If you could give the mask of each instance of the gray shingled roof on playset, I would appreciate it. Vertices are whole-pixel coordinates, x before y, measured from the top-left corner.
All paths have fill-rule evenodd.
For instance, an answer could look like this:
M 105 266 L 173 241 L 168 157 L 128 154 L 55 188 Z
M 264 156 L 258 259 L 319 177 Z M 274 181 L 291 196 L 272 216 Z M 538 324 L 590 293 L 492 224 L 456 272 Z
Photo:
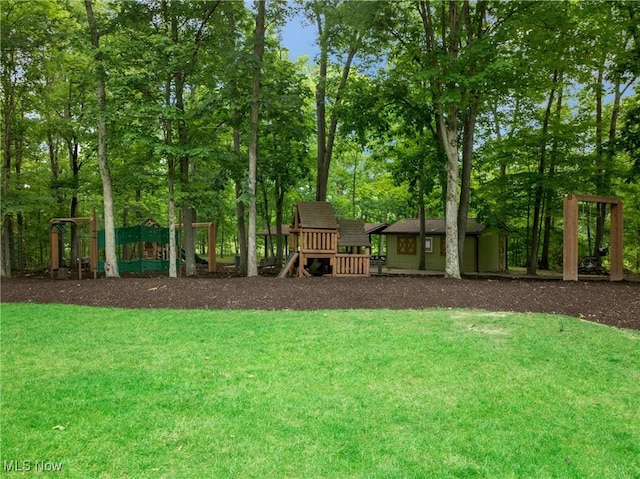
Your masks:
M 300 222 L 299 227 L 303 228 L 320 229 L 337 229 L 338 225 L 336 219 L 333 205 L 327 202 L 299 202 L 297 205 L 297 212 Z
M 381 234 L 420 234 L 420 226 L 419 219 L 411 218 L 400 220 L 383 230 Z M 425 219 L 425 234 L 446 234 L 445 219 Z M 478 235 L 482 233 L 487 228 L 483 225 L 478 223 L 476 219 L 469 218 L 467 221 L 467 234 Z
M 364 222 L 357 220 L 346 220 L 342 219 L 338 221 L 339 225 L 338 229 L 339 231 L 338 246 L 342 247 L 361 246 L 365 246 L 370 247 L 371 245 L 364 228 Z

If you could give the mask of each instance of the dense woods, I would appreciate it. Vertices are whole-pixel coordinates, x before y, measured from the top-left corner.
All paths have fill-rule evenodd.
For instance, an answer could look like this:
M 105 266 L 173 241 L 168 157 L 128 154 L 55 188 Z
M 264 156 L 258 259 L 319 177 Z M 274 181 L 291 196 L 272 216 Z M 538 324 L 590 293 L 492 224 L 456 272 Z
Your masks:
M 195 256 L 203 241 L 190 224 L 200 221 L 216 223 L 218 256 L 239 257 L 242 272 L 255 276 L 259 250 L 254 232 L 268 226 L 280 233 L 296 201 L 329 200 L 341 217 L 389 223 L 401 218 L 445 217 L 447 228 L 447 276 L 460 277 L 466 217 L 474 217 L 508 237 L 508 265 L 527 268 L 530 273 L 562 265 L 562 198 L 569 193 L 620 197 L 624 203 L 625 269 L 640 271 L 640 101 L 636 92 L 640 73 L 639 4 L 633 1 L 555 1 L 551 2 L 272 0 L 255 1 L 3 0 L 1 7 L 2 218 L 1 275 L 10 276 L 13 271 L 46 268 L 49 260 L 49 219 L 59 217 L 89 217 L 96 211 L 100 225 L 106 229 L 107 275 L 118 276 L 110 230 L 152 218 L 174 231 L 181 225 L 186 275 L 195 275 Z M 606 206 L 581 204 L 579 234 L 581 255 L 606 258 L 610 222 Z M 317 55 L 292 59 L 282 40 L 282 30 L 294 20 L 315 31 Z M 284 246 L 280 234 L 269 254 L 282 258 Z M 65 239 L 68 243 L 79 232 L 71 229 Z

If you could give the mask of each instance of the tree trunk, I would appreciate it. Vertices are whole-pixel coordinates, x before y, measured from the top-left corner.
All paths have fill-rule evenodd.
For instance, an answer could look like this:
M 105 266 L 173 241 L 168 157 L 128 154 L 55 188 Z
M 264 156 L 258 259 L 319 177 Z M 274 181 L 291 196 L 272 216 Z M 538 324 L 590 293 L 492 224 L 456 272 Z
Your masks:
M 249 144 L 249 179 L 248 183 L 250 199 L 249 208 L 248 241 L 248 252 L 247 277 L 258 276 L 257 261 L 256 238 L 256 184 L 257 162 L 258 130 L 260 99 L 260 82 L 265 44 L 265 4 L 266 0 L 258 0 L 258 10 L 256 18 L 256 25 L 254 33 L 254 54 L 257 60 L 253 70 L 252 98 L 251 113 L 251 126 Z
M 539 233 L 542 208 L 545 190 L 544 183 L 544 176 L 546 169 L 546 153 L 549 127 L 552 109 L 559 77 L 558 70 L 555 70 L 553 76 L 553 85 L 550 92 L 544 119 L 543 123 L 537 183 L 535 190 L 533 224 L 531 232 L 531 246 L 527 269 L 527 274 L 536 276 L 539 245 Z
M 327 141 L 321 166 L 322 170 L 322 176 L 321 174 L 322 183 L 318 183 L 316 201 L 326 201 L 329 173 L 333 150 L 336 136 L 338 121 L 338 116 L 336 112 L 342 103 L 343 94 L 346 87 L 351 65 L 357 51 L 357 47 L 353 47 L 349 52 L 347 59 L 343 68 L 342 74 L 331 116 L 328 134 L 326 140 Z
M 470 199 L 472 162 L 474 137 L 480 101 L 480 92 L 467 86 L 463 91 L 463 98 L 468 97 L 462 104 L 469 102 L 463 125 L 462 152 L 462 172 L 458 213 L 458 258 L 460 271 L 464 273 L 464 249 L 466 237 L 468 215 Z M 460 25 L 464 25 L 461 34 L 466 29 L 466 45 L 471 45 L 476 37 L 480 39 L 484 34 L 484 26 L 486 18 L 487 1 L 478 1 L 475 16 L 471 14 L 470 2 L 466 0 L 463 3 Z M 471 78 L 476 67 L 472 65 L 467 73 Z
M 167 155 L 167 177 L 169 240 L 169 278 L 177 278 L 177 247 L 175 239 L 176 226 L 175 215 L 175 159 L 173 153 L 169 152 Z M 173 124 L 171 118 L 164 119 L 164 126 L 165 144 L 170 147 L 173 145 Z M 171 76 L 165 81 L 165 106 L 170 108 L 171 102 Z
M 473 99 L 466 116 L 464 120 L 462 162 L 462 172 L 460 192 L 460 200 L 458 210 L 458 250 L 459 268 L 460 272 L 464 272 L 464 246 L 466 237 L 467 221 L 470 200 L 471 180 L 473 146 L 479 99 L 474 93 Z
M 5 198 L 9 191 L 9 183 L 11 168 L 11 147 L 12 125 L 13 112 L 15 105 L 15 98 L 13 85 L 9 85 L 9 91 L 3 92 L 7 95 L 4 114 L 3 164 L 2 169 L 2 196 Z M 12 232 L 12 218 L 10 214 L 4 214 L 2 218 L 2 244 L 0 247 L 0 277 L 11 277 L 11 264 L 12 260 L 11 256 L 10 239 Z
M 243 179 L 241 174 L 235 180 L 236 207 L 239 251 L 235 251 L 240 257 L 240 275 L 247 275 L 247 241 L 245 217 L 245 205 L 242 199 L 243 195 L 242 186 Z M 234 153 L 239 159 L 241 155 L 240 146 L 239 114 L 236 107 L 232 112 Z
M 188 198 L 184 197 L 181 202 L 182 229 L 182 242 L 181 247 L 184 251 L 185 271 L 185 275 L 189 277 L 196 275 L 195 256 L 195 236 L 192 225 L 193 221 L 193 212 L 189 204 Z M 184 90 L 187 73 L 181 69 L 173 72 L 175 106 L 181 116 L 177 121 L 177 134 L 178 144 L 182 147 L 186 147 L 187 141 L 184 114 L 185 110 L 184 105 Z M 179 176 L 183 191 L 187 191 L 189 182 L 189 156 L 182 154 L 179 159 L 180 175 Z M 179 43 L 179 38 L 178 23 L 175 14 L 171 14 L 171 37 L 173 44 L 177 46 Z M 178 257 L 182 259 L 182 251 L 180 251 Z M 171 101 L 170 96 L 167 100 Z
M 605 175 L 605 163 L 603 143 L 603 92 L 605 88 L 604 83 L 604 65 L 605 59 L 603 54 L 598 72 L 596 88 L 596 134 L 595 141 L 596 143 L 595 178 L 596 191 L 598 195 L 606 196 L 606 187 L 604 179 Z M 602 244 L 604 233 L 604 229 L 606 210 L 606 205 L 597 204 L 596 232 L 595 245 L 593 249 L 593 255 L 599 258 L 600 254 L 599 250 Z
M 552 217 L 553 207 L 552 203 L 553 199 L 553 195 L 551 189 L 547 189 L 545 197 L 545 206 L 544 210 L 545 212 L 543 226 L 543 239 L 540 263 L 540 269 L 545 270 L 550 270 L 550 262 L 549 258 L 552 223 Z M 549 170 L 549 179 L 553 178 L 555 175 L 555 166 L 552 158 Z
M 544 227 L 543 242 L 540 265 L 541 270 L 549 270 L 550 266 L 550 260 L 549 260 L 551 236 L 553 205 L 554 200 L 552 188 L 547 187 L 545 198 L 545 210 Z M 551 149 L 549 171 L 549 178 L 553 179 L 555 175 L 555 168 L 558 152 L 558 139 L 554 137 Z M 562 105 L 563 97 L 563 88 L 562 84 L 563 78 L 563 72 L 560 72 L 558 95 L 555 116 L 558 122 L 561 120 Z
M 181 247 L 184 251 L 185 271 L 185 276 L 192 277 L 197 275 L 195 257 L 196 252 L 195 243 L 195 230 L 193 226 L 195 210 L 190 207 L 187 201 L 183 199 L 182 206 L 182 239 L 183 239 Z M 182 259 L 182 252 L 180 256 Z
M 279 272 L 282 266 L 284 253 L 283 248 L 284 245 L 282 231 L 284 196 L 284 191 L 280 191 L 281 189 L 278 181 L 276 181 L 274 189 L 276 197 L 276 243 L 275 266 L 276 272 Z
M 8 214 L 3 216 L 2 233 L 2 244 L 0 250 L 2 265 L 2 276 L 7 278 L 11 276 L 11 237 L 13 233 L 12 216 Z
M 245 218 L 246 214 L 244 202 L 240 199 L 242 196 L 242 183 L 237 180 L 235 184 L 236 200 L 237 227 L 238 233 L 238 243 L 239 251 L 235 251 L 237 255 L 239 255 L 240 262 L 239 266 L 241 275 L 246 276 L 247 274 L 247 251 L 248 247 L 247 240 L 247 235 Z
M 73 179 L 73 188 L 70 209 L 70 217 L 73 218 L 77 216 L 78 204 L 77 188 L 79 184 L 79 174 L 80 166 L 78 160 L 78 142 L 72 137 L 66 139 L 70 165 Z M 81 255 L 77 238 L 78 233 L 76 224 L 71 225 L 71 267 L 76 269 L 78 256 Z M 70 119 L 70 114 L 66 116 Z
M 437 53 L 441 48 L 436 40 L 437 34 L 430 2 L 423 0 L 416 5 L 423 24 L 424 37 L 424 51 L 431 60 L 433 73 L 430 79 L 434 106 L 436 110 L 436 119 L 437 133 L 447 158 L 446 169 L 447 177 L 445 199 L 445 244 L 446 248 L 445 277 L 460 279 L 460 266 L 458 250 L 458 222 L 459 198 L 458 193 L 459 179 L 457 129 L 458 104 L 450 99 L 445 101 L 446 92 L 460 91 L 459 86 L 449 80 L 444 80 L 437 75 L 444 69 L 455 68 L 458 57 L 462 24 L 458 15 L 458 4 L 452 1 L 448 3 L 449 9 L 443 4 L 441 11 L 441 36 L 447 55 L 442 61 Z
M 182 242 L 181 246 L 184 251 L 185 273 L 186 277 L 192 277 L 196 275 L 195 251 L 195 234 L 193 226 L 194 216 L 194 212 L 189 203 L 189 199 L 185 196 L 183 196 L 181 207 L 182 217 Z M 176 73 L 175 91 L 176 107 L 181 114 L 184 115 L 184 82 L 183 73 Z M 190 161 L 188 156 L 184 155 L 179 159 L 180 169 L 180 182 L 182 186 L 182 191 L 188 191 L 190 167 Z M 178 120 L 177 128 L 179 144 L 184 147 L 187 143 L 185 120 L 182 118 Z M 182 258 L 182 251 L 179 257 Z
M 444 124 L 444 120 L 441 119 L 445 150 L 447 157 L 447 182 L 445 212 L 446 250 L 445 277 L 461 279 L 458 251 L 458 225 L 457 221 L 458 211 L 458 185 L 459 181 L 458 158 L 458 152 L 456 134 L 457 128 L 449 126 L 448 132 Z M 456 124 L 456 122 L 455 118 L 450 118 L 450 123 Z
M 60 171 L 59 164 L 59 154 L 58 143 L 54 138 L 51 131 L 47 131 L 47 139 L 52 183 L 56 184 L 59 178 Z M 56 211 L 62 212 L 63 210 L 62 205 L 64 201 L 64 198 L 59 188 L 54 188 L 52 193 L 56 201 L 57 206 Z M 64 265 L 64 234 L 58 234 L 58 250 L 60 253 L 60 265 Z
M 12 254 L 12 268 L 16 269 L 20 271 L 24 270 L 25 263 L 24 254 L 24 218 L 22 212 L 18 211 L 16 214 L 16 230 L 12 236 L 13 241 L 11 250 Z M 17 184 L 21 184 L 21 178 L 20 180 L 24 148 L 22 135 L 17 135 L 14 142 L 14 155 L 15 159 L 14 163 L 15 171 L 15 176 Z
M 421 173 L 420 177 L 418 190 L 418 206 L 419 228 L 419 239 L 418 244 L 419 262 L 418 269 L 422 271 L 426 270 L 425 245 L 425 238 L 426 234 L 425 229 L 425 222 L 424 181 Z
M 271 221 L 269 206 L 268 193 L 266 185 L 263 177 L 262 176 L 260 182 L 262 186 L 261 190 L 263 198 L 264 216 L 263 220 L 268 233 L 265 237 L 265 241 L 264 245 L 265 251 L 265 256 L 271 257 L 275 257 L 275 252 L 273 242 L 270 235 L 271 231 L 270 229 Z M 275 196 L 277 197 L 277 193 Z
M 175 205 L 175 182 L 174 175 L 175 167 L 173 159 L 171 157 L 168 162 L 168 194 L 169 198 L 168 205 L 169 229 L 169 278 L 177 278 L 177 265 L 178 257 L 177 253 L 176 236 Z
M 609 128 L 607 149 L 603 149 L 600 140 L 600 164 L 597 170 L 600 175 L 599 183 L 598 195 L 607 196 L 611 195 L 611 183 L 612 165 L 615 154 L 615 146 L 617 127 L 617 121 L 619 116 L 622 93 L 621 88 L 620 79 L 617 77 L 614 86 L 614 97 Z M 595 244 L 593 254 L 599 262 L 602 254 L 605 226 L 605 222 L 607 214 L 607 204 L 598 204 L 597 213 Z M 602 103 L 602 95 L 599 95 L 598 101 Z M 600 117 L 600 123 L 602 123 L 601 115 Z M 600 106 L 600 115 L 602 107 Z
M 550 253 L 550 244 L 552 224 L 552 214 L 553 210 L 552 205 L 552 191 L 548 189 L 545 196 L 545 206 L 544 210 L 545 212 L 543 226 L 543 239 L 540 263 L 540 269 L 545 270 L 550 270 L 550 265 L 549 255 Z M 549 169 L 549 178 L 553 178 L 555 175 L 555 167 L 552 162 Z
M 92 0 L 85 0 L 85 4 L 92 41 L 92 45 L 96 51 L 94 58 L 96 65 L 96 87 L 98 107 L 98 160 L 103 189 L 104 220 L 105 232 L 105 276 L 110 277 L 119 277 L 118 265 L 116 253 L 112 185 L 110 172 L 108 167 L 106 141 L 107 136 L 106 117 L 106 109 L 105 74 L 102 56 L 99 50 L 100 33 L 93 13 Z
M 321 15 L 318 13 L 316 18 L 317 20 L 319 45 L 320 49 L 319 74 L 319 79 L 316 85 L 316 114 L 317 136 L 317 162 L 316 185 L 316 201 L 326 201 L 328 177 L 328 171 L 325 167 L 326 151 L 326 87 L 328 60 L 327 40 L 325 36 Z
M 337 129 L 338 119 L 337 111 L 342 103 L 343 94 L 346 87 L 352 63 L 359 47 L 360 41 L 359 36 L 355 34 L 343 68 L 335 99 L 332 107 L 333 111 L 330 117 L 329 129 L 327 133 L 326 103 L 326 92 L 328 57 L 328 42 L 325 29 L 323 27 L 321 15 L 319 13 L 316 18 L 317 22 L 320 51 L 319 80 L 316 86 L 317 143 L 316 201 L 326 201 L 327 196 L 329 172 Z
M 79 145 L 74 133 L 72 132 L 63 136 L 66 143 L 69 160 L 69 164 L 72 174 L 73 181 L 72 184 L 72 195 L 70 209 L 70 217 L 73 218 L 77 216 L 78 202 L 77 190 L 79 185 L 79 171 L 81 166 L 79 162 Z M 79 250 L 80 246 L 77 240 L 78 230 L 77 225 L 71 224 L 71 267 L 75 269 L 77 266 L 78 257 L 83 253 Z M 71 102 L 73 91 L 71 82 L 69 82 L 69 92 L 64 110 L 64 119 L 71 124 Z
M 189 277 L 195 276 L 197 273 L 196 269 L 195 254 L 196 253 L 195 244 L 196 237 L 193 223 L 195 220 L 195 210 L 189 204 L 186 198 L 182 202 L 182 234 L 183 241 L 181 246 L 184 250 L 185 260 L 185 275 Z M 181 158 L 180 162 L 181 166 L 181 182 L 183 187 L 187 187 L 189 182 L 188 177 L 189 161 L 185 158 Z
M 195 231 L 192 224 L 195 220 L 195 211 L 189 204 L 188 199 L 184 198 L 182 202 L 182 234 L 183 241 L 181 246 L 184 250 L 185 262 L 185 275 L 191 277 L 196 275 L 195 248 Z M 188 158 L 183 157 L 180 159 L 181 177 L 182 186 L 186 189 L 189 182 L 189 162 Z M 184 137 L 179 141 L 184 145 Z

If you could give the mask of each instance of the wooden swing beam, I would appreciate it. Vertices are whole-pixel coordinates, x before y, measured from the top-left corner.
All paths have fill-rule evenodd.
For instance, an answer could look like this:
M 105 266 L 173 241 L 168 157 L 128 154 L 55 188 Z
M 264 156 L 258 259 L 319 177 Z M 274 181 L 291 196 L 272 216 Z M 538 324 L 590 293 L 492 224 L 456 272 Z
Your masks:
M 611 205 L 611 240 L 610 248 L 611 262 L 610 281 L 623 281 L 623 203 L 620 199 L 608 197 L 570 194 L 564 198 L 563 212 L 564 216 L 563 251 L 563 281 L 578 281 L 578 224 L 579 202 L 603 203 Z

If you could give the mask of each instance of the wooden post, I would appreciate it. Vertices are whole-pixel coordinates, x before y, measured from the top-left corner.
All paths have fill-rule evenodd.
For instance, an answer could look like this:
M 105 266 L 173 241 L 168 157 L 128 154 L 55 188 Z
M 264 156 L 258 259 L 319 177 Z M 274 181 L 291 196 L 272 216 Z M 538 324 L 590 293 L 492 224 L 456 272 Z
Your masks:
M 57 230 L 55 228 L 52 223 L 50 234 L 50 245 L 51 257 L 50 272 L 51 278 L 54 278 L 54 270 L 57 270 L 59 267 L 59 252 L 58 243 L 59 239 Z
M 564 209 L 563 213 L 564 217 L 563 248 L 563 280 L 568 281 L 578 281 L 578 199 L 573 194 L 569 194 L 564 199 Z
M 90 269 L 93 274 L 93 278 L 97 280 L 98 264 L 98 241 L 96 211 L 95 213 L 95 206 L 93 209 L 93 214 L 89 222 L 90 226 Z
M 300 250 L 299 257 L 298 277 L 304 277 L 305 268 L 304 270 L 304 268 L 306 264 L 306 259 L 304 253 L 303 254 Z
M 216 272 L 216 254 L 215 250 L 216 246 L 216 231 L 214 223 L 209 223 L 208 226 L 208 272 Z
M 610 281 L 619 281 L 623 280 L 624 271 L 623 268 L 623 238 L 624 234 L 623 223 L 623 204 L 621 200 L 616 203 L 611 205 L 611 244 L 610 246 L 611 262 Z
M 379 238 L 378 263 L 378 276 L 382 276 L 382 265 L 383 245 L 383 238 L 382 234 L 379 234 Z
M 365 262 L 365 270 L 364 272 L 365 276 L 370 276 L 370 264 L 371 252 L 371 248 L 366 246 L 365 250 L 367 258 Z

